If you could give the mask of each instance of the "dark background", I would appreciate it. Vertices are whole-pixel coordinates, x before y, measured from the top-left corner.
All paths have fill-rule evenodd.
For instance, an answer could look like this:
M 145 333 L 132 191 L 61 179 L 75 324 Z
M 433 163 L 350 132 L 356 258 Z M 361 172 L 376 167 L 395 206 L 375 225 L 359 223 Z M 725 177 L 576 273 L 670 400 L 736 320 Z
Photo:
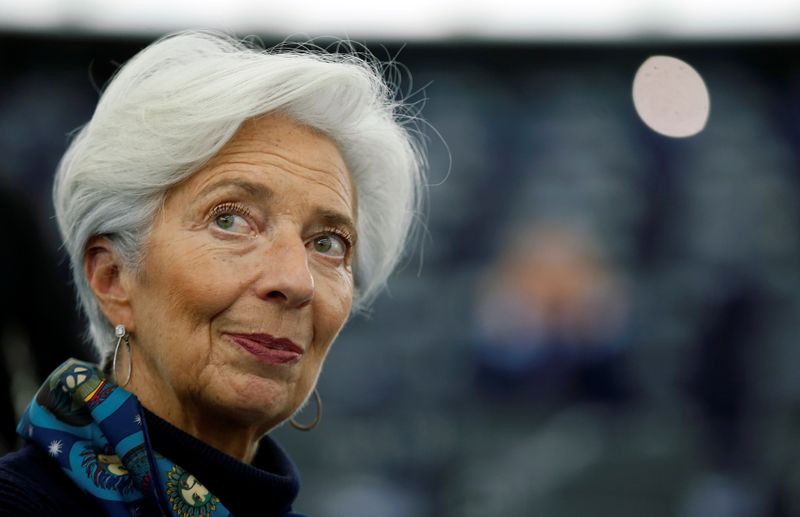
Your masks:
M 697 42 L 690 43 L 514 44 L 365 42 L 380 59 L 398 56 L 408 70 L 401 89 L 424 106 L 431 170 L 425 230 L 369 317 L 354 317 L 333 347 L 318 386 L 325 404 L 321 426 L 306 435 L 285 426 L 273 433 L 297 461 L 305 482 L 296 509 L 318 516 L 703 516 L 800 515 L 800 404 L 800 356 L 795 339 L 800 302 L 800 42 Z M 89 120 L 101 89 L 116 68 L 152 39 L 0 33 L 0 177 L 4 244 L 0 245 L 1 326 L 7 401 L 21 412 L 42 377 L 69 355 L 89 357 L 55 226 L 50 191 L 54 170 L 72 130 Z M 707 129 L 694 138 L 674 140 L 652 133 L 637 117 L 631 99 L 632 76 L 647 57 L 664 53 L 686 60 L 705 78 L 712 102 Z M 522 329 L 507 329 L 517 313 L 536 316 Z M 12 417 L 6 411 L 5 443 L 13 448 Z M 509 291 L 538 300 L 533 307 L 505 296 Z

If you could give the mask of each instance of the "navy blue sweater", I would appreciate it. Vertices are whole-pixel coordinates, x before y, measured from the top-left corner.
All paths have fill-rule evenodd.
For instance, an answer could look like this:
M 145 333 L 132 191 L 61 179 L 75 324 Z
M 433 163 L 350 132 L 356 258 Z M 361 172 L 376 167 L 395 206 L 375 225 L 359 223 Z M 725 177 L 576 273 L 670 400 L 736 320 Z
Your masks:
M 145 410 L 148 432 L 154 448 L 197 477 L 236 516 L 300 516 L 291 512 L 291 506 L 299 490 L 299 479 L 295 467 L 282 449 L 269 436 L 262 439 L 256 456 L 250 465 L 243 463 L 200 441 Z M 34 517 L 103 515 L 103 511 L 90 496 L 86 495 L 47 454 L 29 443 L 19 450 L 0 458 L 0 516 Z

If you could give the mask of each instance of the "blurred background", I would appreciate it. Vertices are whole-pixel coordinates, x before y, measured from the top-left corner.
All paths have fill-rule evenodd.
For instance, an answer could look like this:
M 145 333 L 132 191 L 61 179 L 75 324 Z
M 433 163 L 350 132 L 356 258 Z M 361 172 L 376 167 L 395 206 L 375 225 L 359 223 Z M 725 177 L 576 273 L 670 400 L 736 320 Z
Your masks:
M 0 208 L 5 238 L 0 246 L 0 404 L 0 451 L 15 447 L 13 424 L 43 377 L 69 355 L 90 359 L 54 221 L 50 192 L 54 169 L 74 130 L 90 118 L 100 90 L 117 67 L 158 36 L 177 29 L 211 27 L 261 38 L 267 46 L 287 38 L 351 37 L 382 59 L 402 62 L 402 93 L 421 106 L 430 156 L 430 183 L 423 235 L 369 316 L 350 320 L 330 354 L 319 385 L 324 404 L 322 424 L 310 434 L 284 427 L 273 433 L 298 463 L 305 484 L 295 508 L 317 517 L 362 516 L 666 516 L 693 517 L 800 516 L 800 353 L 796 341 L 800 309 L 800 3 L 776 1 L 738 8 L 722 2 L 644 1 L 461 4 L 456 2 L 316 5 L 304 0 L 280 6 L 244 1 L 204 6 L 195 2 L 4 1 L 0 1 Z M 704 78 L 712 106 L 706 129 L 692 138 L 671 139 L 653 132 L 638 118 L 630 93 L 638 66 L 651 55 L 671 55 L 689 62 Z

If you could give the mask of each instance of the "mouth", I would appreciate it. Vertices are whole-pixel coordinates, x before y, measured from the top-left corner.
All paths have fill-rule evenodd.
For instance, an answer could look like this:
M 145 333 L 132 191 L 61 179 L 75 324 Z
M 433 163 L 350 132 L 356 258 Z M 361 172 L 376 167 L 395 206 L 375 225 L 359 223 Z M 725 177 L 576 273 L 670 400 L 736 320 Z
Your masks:
M 266 364 L 284 364 L 293 363 L 299 361 L 304 352 L 303 348 L 287 338 L 277 338 L 268 334 L 247 334 L 225 333 L 225 337 L 251 354 L 259 361 Z

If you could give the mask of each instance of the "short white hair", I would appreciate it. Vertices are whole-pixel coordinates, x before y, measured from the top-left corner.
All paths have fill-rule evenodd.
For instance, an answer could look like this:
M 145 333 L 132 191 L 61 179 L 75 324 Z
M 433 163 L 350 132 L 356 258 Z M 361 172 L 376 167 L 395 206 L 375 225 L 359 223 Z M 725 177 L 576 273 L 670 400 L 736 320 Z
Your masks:
M 58 225 L 71 262 L 77 293 L 89 320 L 89 337 L 102 360 L 108 358 L 115 342 L 112 323 L 101 312 L 85 276 L 83 264 L 88 241 L 97 235 L 109 238 L 127 267 L 139 271 L 146 237 L 167 191 L 199 170 L 231 138 L 246 119 L 278 111 L 331 137 L 336 143 L 355 182 L 359 243 L 354 268 L 355 282 L 354 311 L 364 310 L 379 292 L 406 249 L 406 242 L 420 208 L 425 161 L 415 115 L 382 76 L 382 65 L 373 58 L 353 51 L 331 53 L 307 46 L 277 47 L 269 50 L 213 32 L 183 32 L 163 37 L 140 52 L 119 70 L 102 95 L 90 121 L 75 136 L 57 168 L 54 187 L 54 201 Z

